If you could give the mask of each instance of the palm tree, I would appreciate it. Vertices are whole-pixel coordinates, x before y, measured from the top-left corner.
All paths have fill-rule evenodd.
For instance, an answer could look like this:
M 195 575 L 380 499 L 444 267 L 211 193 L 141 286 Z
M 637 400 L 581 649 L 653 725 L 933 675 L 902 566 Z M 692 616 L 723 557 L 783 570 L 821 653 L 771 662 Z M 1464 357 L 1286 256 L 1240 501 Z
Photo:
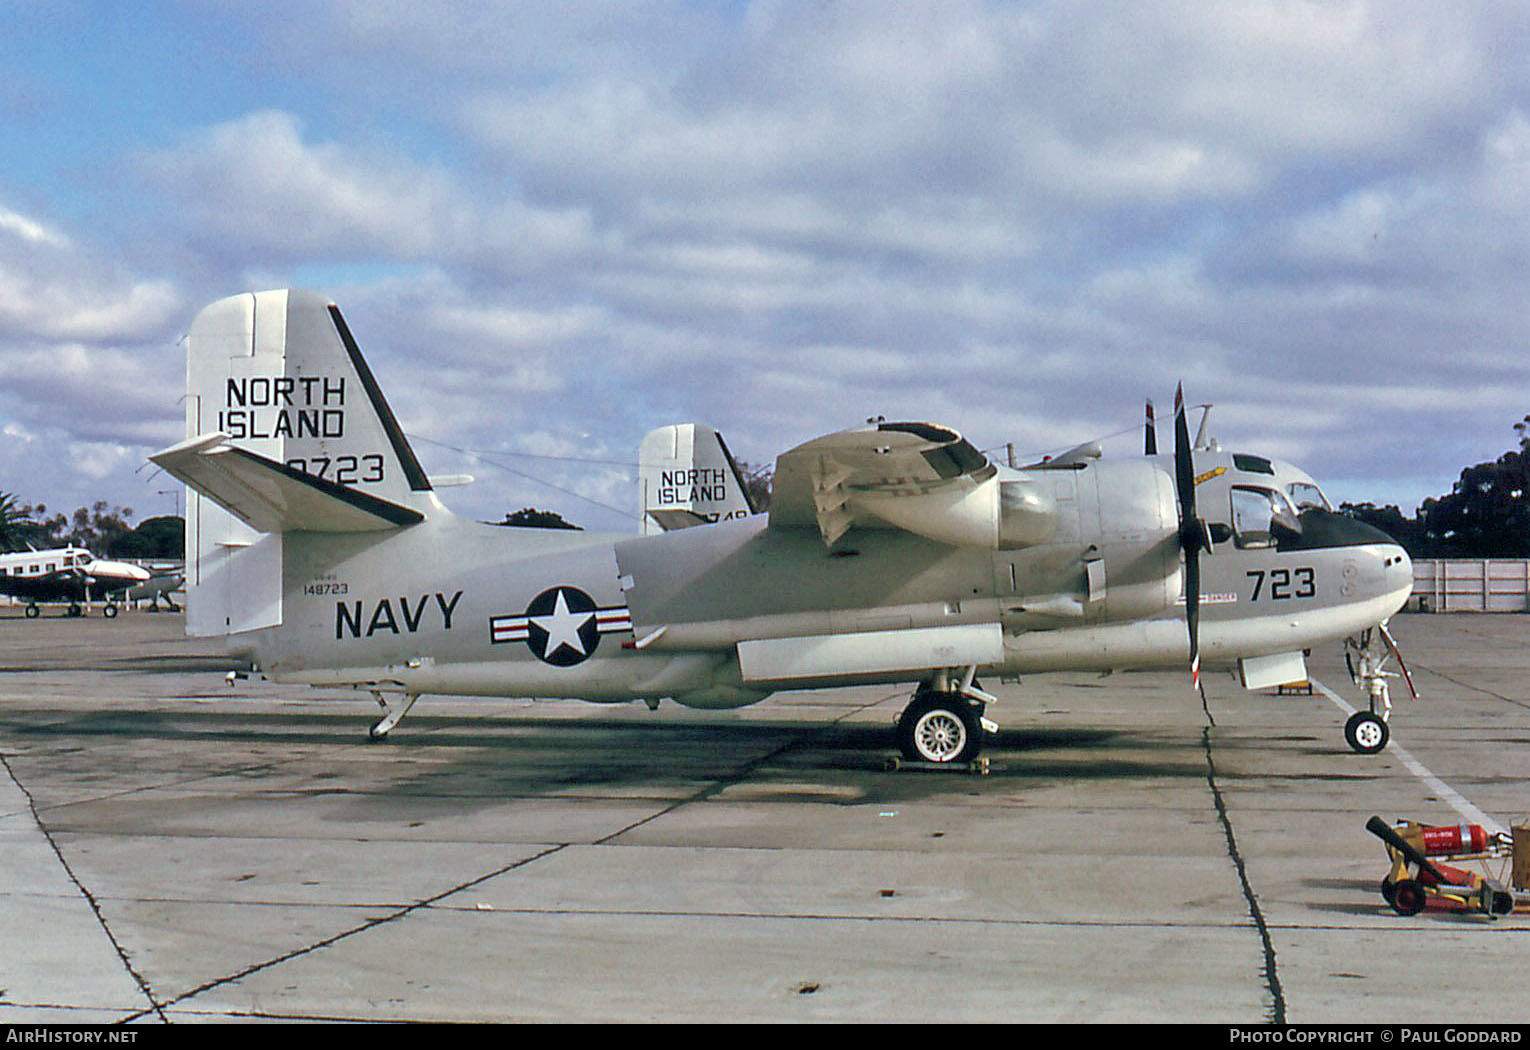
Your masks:
M 21 504 L 13 493 L 0 492 L 0 549 L 11 551 L 25 548 L 28 537 L 38 526 L 33 517 L 33 509 L 30 505 Z

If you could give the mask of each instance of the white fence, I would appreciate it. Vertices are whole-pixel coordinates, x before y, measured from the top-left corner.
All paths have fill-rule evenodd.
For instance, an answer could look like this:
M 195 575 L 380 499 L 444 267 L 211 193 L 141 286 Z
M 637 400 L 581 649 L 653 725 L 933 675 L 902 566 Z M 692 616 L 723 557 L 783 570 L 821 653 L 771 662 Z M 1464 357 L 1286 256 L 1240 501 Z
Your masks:
M 1433 612 L 1530 612 L 1530 559 L 1445 559 L 1413 561 L 1414 589 L 1407 606 L 1408 611 Z

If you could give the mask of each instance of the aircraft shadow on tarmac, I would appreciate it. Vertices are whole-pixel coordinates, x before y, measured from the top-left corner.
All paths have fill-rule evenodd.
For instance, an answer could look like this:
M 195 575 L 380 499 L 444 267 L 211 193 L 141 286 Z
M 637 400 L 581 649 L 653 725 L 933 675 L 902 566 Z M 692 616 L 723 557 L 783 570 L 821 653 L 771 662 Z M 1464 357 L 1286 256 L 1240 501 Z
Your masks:
M 70 714 L 38 707 L 0 709 L 0 738 L 90 740 L 92 748 L 137 740 L 236 748 L 228 755 L 230 767 L 251 765 L 245 747 L 290 773 L 299 765 L 318 770 L 324 792 L 351 790 L 371 796 L 458 798 L 463 801 L 565 795 L 574 787 L 632 790 L 712 785 L 789 781 L 802 784 L 814 798 L 864 804 L 868 799 L 917 798 L 999 782 L 1032 784 L 1160 778 L 1205 780 L 1206 764 L 1185 757 L 1184 743 L 1102 729 L 1026 727 L 1004 730 L 990 743 L 988 773 L 979 777 L 965 771 L 889 770 L 887 761 L 897 753 L 890 728 L 876 723 L 819 725 L 733 718 L 715 723 L 526 715 L 436 716 L 418 712 L 404 731 L 379 744 L 365 740 L 365 722 L 347 707 L 347 711 L 284 713 L 180 709 L 159 711 L 136 708 Z M 839 795 L 829 789 L 853 783 L 855 790 Z M 292 764 L 272 752 L 292 748 Z

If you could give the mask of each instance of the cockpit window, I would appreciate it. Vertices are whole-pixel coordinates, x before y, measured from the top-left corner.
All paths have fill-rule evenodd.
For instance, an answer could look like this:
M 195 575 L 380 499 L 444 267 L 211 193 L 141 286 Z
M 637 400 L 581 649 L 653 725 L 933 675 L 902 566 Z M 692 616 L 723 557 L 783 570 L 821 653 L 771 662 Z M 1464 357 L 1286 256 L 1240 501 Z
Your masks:
M 1231 490 L 1234 541 L 1239 548 L 1269 547 L 1275 545 L 1278 528 L 1288 533 L 1300 530 L 1295 514 L 1284 495 L 1275 490 L 1234 485 Z
M 1296 482 L 1287 486 L 1287 491 L 1298 512 L 1313 508 L 1329 511 L 1333 508 L 1326 497 L 1316 485 L 1308 482 Z
M 1262 457 L 1241 453 L 1234 453 L 1233 458 L 1234 465 L 1237 469 L 1248 472 L 1274 475 L 1275 471 L 1272 462 Z

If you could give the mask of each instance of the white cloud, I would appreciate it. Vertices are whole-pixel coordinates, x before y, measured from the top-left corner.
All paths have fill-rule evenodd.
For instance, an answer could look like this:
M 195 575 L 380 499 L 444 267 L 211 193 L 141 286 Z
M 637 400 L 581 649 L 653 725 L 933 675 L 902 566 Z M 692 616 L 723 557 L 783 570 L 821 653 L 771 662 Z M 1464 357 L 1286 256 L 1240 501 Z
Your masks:
M 68 240 L 61 234 L 27 217 L 0 206 L 0 234 L 16 237 L 27 242 L 62 247 L 67 246 Z
M 108 394 L 84 376 L 117 374 L 150 394 L 175 369 L 132 357 L 234 283 L 284 284 L 296 274 L 330 282 L 409 429 L 459 447 L 582 448 L 620 457 L 649 426 L 691 418 L 720 425 L 741 455 L 760 461 L 815 433 L 880 412 L 939 418 L 985 443 L 1051 450 L 1137 426 L 1144 396 L 1166 402 L 1176 380 L 1218 404 L 1223 433 L 1313 456 L 1309 468 L 1454 476 L 1462 457 L 1506 440 L 1500 415 L 1527 379 L 1518 296 L 1530 274 L 1526 172 L 1530 159 L 1530 80 L 1516 46 L 1530 18 L 1512 4 L 1449 8 L 1413 2 L 1147 2 L 1110 5 L 948 3 L 459 5 L 337 2 L 228 8 L 242 92 L 228 89 L 230 119 L 149 137 L 114 192 L 139 195 L 142 241 L 117 235 L 164 269 L 115 258 L 83 224 L 0 209 L 0 356 L 0 375 L 63 414 L 71 381 L 95 399 Z M 110 444 L 113 424 L 143 434 L 150 409 L 136 391 L 122 412 L 100 414 L 76 440 Z M 1410 451 L 1395 427 L 1455 427 L 1458 437 Z M 260 70 L 288 78 L 275 93 Z

